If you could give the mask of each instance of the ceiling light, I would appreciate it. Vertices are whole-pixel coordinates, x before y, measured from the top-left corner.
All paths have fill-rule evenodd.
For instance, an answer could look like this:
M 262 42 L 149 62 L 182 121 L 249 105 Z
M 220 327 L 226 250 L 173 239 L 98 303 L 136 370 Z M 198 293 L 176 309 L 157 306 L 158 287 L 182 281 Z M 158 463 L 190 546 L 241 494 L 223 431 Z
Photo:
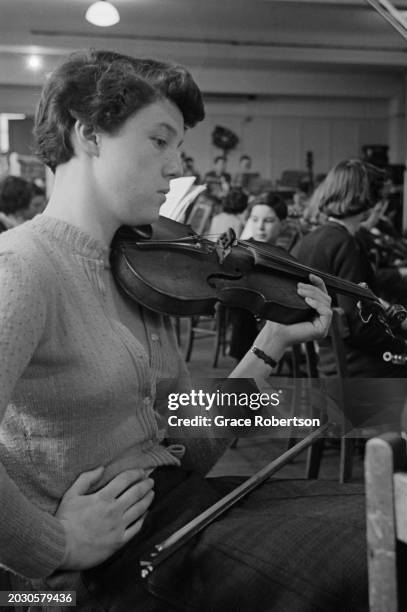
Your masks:
M 87 21 L 94 25 L 102 27 L 106 27 L 114 25 L 120 21 L 120 16 L 117 10 L 111 3 L 106 0 L 100 0 L 90 5 L 86 12 L 85 17 Z
M 40 56 L 34 55 L 30 55 L 27 59 L 27 66 L 32 70 L 37 70 L 41 68 L 42 66 L 42 59 Z

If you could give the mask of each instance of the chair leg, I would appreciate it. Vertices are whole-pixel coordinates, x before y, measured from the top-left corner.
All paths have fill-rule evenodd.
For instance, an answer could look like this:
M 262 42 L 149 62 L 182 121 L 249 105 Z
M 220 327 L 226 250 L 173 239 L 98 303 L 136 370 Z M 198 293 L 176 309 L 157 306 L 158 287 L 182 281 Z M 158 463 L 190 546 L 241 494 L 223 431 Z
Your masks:
M 220 325 L 218 321 L 216 321 L 216 326 L 217 328 L 215 338 L 215 348 L 213 361 L 212 366 L 213 368 L 217 368 L 220 350 L 221 348 L 221 336 Z
M 352 477 L 353 455 L 355 442 L 353 438 L 348 438 L 343 435 L 341 439 L 340 462 L 340 471 L 339 478 L 341 483 L 349 482 Z
M 230 316 L 230 312 L 228 308 L 222 305 L 223 312 L 222 315 L 222 323 L 223 327 L 222 332 L 222 355 L 226 357 L 228 345 L 228 340 L 227 335 L 229 323 Z
M 181 347 L 181 321 L 180 317 L 176 317 L 175 320 L 175 329 L 178 346 Z
M 325 439 L 321 438 L 317 440 L 309 447 L 307 455 L 306 472 L 306 479 L 318 479 L 324 447 L 324 440 Z
M 225 346 L 226 330 L 225 326 L 226 316 L 226 309 L 223 305 L 219 303 L 216 309 L 215 319 L 216 327 L 215 342 L 215 346 L 214 357 L 212 367 L 216 368 L 218 364 L 219 355 L 222 348 L 222 353 L 225 354 Z
M 292 383 L 293 385 L 291 399 L 290 414 L 290 418 L 295 417 L 299 408 L 302 404 L 304 389 L 302 384 L 302 380 L 298 376 L 298 357 L 300 353 L 295 349 L 299 348 L 295 346 L 292 349 L 292 367 L 293 379 Z M 294 426 L 290 426 L 290 434 L 287 441 L 287 445 L 286 449 L 288 450 L 294 446 L 298 441 L 297 437 L 293 435 Z
M 189 329 L 185 359 L 186 362 L 189 362 L 191 357 L 193 346 L 195 336 L 194 327 L 196 323 L 196 317 L 191 317 L 189 320 Z
M 287 441 L 287 445 L 286 450 L 290 450 L 296 443 L 297 442 L 297 438 L 290 436 Z

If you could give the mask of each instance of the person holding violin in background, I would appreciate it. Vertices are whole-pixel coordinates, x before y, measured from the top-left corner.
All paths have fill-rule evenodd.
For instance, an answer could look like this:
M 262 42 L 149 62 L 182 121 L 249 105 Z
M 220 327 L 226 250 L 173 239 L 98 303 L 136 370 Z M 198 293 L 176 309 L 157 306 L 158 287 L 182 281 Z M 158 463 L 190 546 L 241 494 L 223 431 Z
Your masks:
M 0 236 L 0 399 L 1 421 L 0 468 L 1 498 L 0 556 L 2 589 L 26 591 L 76 590 L 77 610 L 100 611 L 201 609 L 217 611 L 229 609 L 304 612 L 362 611 L 367 609 L 363 497 L 359 486 L 299 481 L 269 482 L 183 549 L 180 557 L 167 559 L 164 576 L 152 588 L 140 578 L 137 560 L 145 542 L 165 527 L 186 523 L 190 507 L 208 504 L 236 486 L 236 479 L 207 481 L 203 477 L 228 444 L 222 440 L 185 440 L 186 454 L 164 441 L 156 419 L 154 400 L 158 386 L 170 393 L 184 390 L 189 379 L 170 320 L 129 300 L 117 287 L 109 265 L 109 246 L 118 227 L 145 225 L 156 221 L 171 179 L 180 174 L 180 152 L 185 130 L 205 118 L 201 93 L 189 73 L 182 66 L 146 59 L 135 59 L 110 51 L 90 51 L 73 54 L 47 78 L 36 113 L 35 130 L 37 153 L 55 174 L 54 188 L 44 213 Z M 298 294 L 315 312 L 314 319 L 290 325 L 267 322 L 256 339 L 257 355 L 249 351 L 229 376 L 262 380 L 291 344 L 325 336 L 331 320 L 330 299 L 321 280 L 311 274 L 309 282 L 298 284 Z
M 396 238 L 391 234 L 379 229 L 378 225 L 383 228 L 389 227 L 385 213 L 387 205 L 386 200 L 381 199 L 373 208 L 368 218 L 362 222 L 356 233 L 356 238 L 368 255 L 376 276 L 379 289 L 382 298 L 390 302 L 396 302 L 407 306 L 407 247 L 403 242 L 403 238 Z
M 370 212 L 380 197 L 380 191 L 383 178 L 382 171 L 358 159 L 352 159 L 341 162 L 332 168 L 322 183 L 318 186 L 319 208 L 323 215 L 328 216 L 327 221 L 305 236 L 294 249 L 294 254 L 301 263 L 356 283 L 365 282 L 376 295 L 380 291 L 375 273 L 370 263 L 367 253 L 356 237 L 361 225 L 369 216 Z M 396 378 L 404 378 L 407 374 L 407 369 L 384 361 L 383 354 L 389 351 L 394 354 L 404 354 L 406 350 L 406 342 L 401 329 L 394 331 L 392 335 L 375 318 L 369 325 L 365 325 L 356 307 L 357 299 L 337 295 L 338 304 L 345 312 L 350 331 L 349 337 L 345 339 L 347 354 L 347 366 L 350 377 L 373 378 L 377 377 Z M 320 348 L 320 368 L 328 375 L 334 374 L 334 361 L 332 349 L 329 344 Z

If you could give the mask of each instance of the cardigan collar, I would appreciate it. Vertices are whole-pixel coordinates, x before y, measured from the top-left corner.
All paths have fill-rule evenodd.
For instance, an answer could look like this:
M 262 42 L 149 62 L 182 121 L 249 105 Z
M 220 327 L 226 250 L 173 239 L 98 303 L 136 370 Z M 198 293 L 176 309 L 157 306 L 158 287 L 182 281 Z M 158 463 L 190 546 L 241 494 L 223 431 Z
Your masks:
M 99 260 L 103 260 L 105 266 L 108 266 L 109 252 L 109 248 L 103 243 L 78 227 L 51 216 L 41 214 L 34 217 L 29 223 L 38 231 L 54 238 L 60 246 L 65 247 L 71 252 L 86 258 Z

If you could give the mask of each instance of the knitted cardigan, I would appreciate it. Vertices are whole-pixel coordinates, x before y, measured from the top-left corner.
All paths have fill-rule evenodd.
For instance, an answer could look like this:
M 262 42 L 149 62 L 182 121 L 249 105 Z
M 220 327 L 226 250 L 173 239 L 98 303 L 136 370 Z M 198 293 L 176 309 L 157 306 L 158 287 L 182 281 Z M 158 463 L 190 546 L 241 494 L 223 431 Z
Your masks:
M 80 473 L 104 465 L 105 469 L 99 487 L 123 470 L 134 467 L 150 469 L 160 465 L 176 465 L 180 461 L 161 442 L 154 404 L 157 384 L 161 385 L 161 396 L 170 391 L 185 389 L 188 378 L 169 319 L 131 304 L 117 291 L 109 271 L 108 248 L 78 228 L 46 215 L 39 215 L 31 221 L 0 235 L 0 564 L 23 576 L 38 578 L 51 574 L 62 561 L 65 547 L 64 531 L 60 522 L 53 516 L 63 495 Z

